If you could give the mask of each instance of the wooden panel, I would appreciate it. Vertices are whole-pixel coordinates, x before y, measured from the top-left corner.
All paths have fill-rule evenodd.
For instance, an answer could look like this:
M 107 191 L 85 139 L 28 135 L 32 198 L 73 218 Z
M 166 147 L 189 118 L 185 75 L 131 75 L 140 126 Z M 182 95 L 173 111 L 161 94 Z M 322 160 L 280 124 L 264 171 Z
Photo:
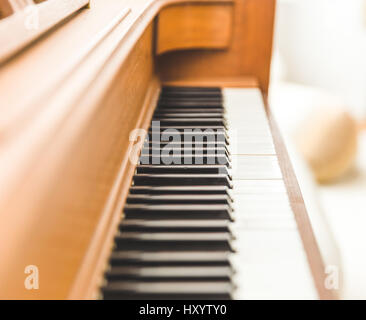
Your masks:
M 168 51 L 187 49 L 220 49 L 227 48 L 230 43 L 232 33 L 233 17 L 233 6 L 231 2 L 224 2 L 221 4 L 184 4 L 168 6 L 159 13 L 157 25 L 157 40 L 156 49 L 158 55 Z
M 26 6 L 34 4 L 33 0 L 0 0 L 0 19 L 4 18 L 12 14 L 25 8 Z
M 232 88 L 230 87 L 237 88 L 258 88 L 259 84 L 257 79 L 252 77 L 235 77 L 229 78 L 231 77 L 219 78 L 212 77 L 208 78 L 196 78 L 180 80 L 176 80 L 164 81 L 162 85 L 173 86 L 196 86 L 211 87 Z
M 79 253 L 87 253 L 94 237 L 99 245 L 105 247 L 108 254 L 112 241 L 106 237 L 106 230 L 114 229 L 120 215 L 120 208 L 114 203 L 106 207 L 110 193 L 114 192 L 113 200 L 119 203 L 124 200 L 134 168 L 128 159 L 130 131 L 137 127 L 148 127 L 145 118 L 150 120 L 152 109 L 152 98 L 158 94 L 158 88 L 153 78 L 153 31 L 150 25 L 113 78 L 109 80 L 112 85 L 96 101 L 87 96 L 74 106 L 73 116 L 53 138 L 51 143 L 18 192 L 18 196 L 25 200 L 25 195 L 34 194 L 38 198 L 32 206 L 23 211 L 15 201 L 7 207 L 7 215 L 15 215 L 13 234 L 4 234 L 8 240 L 7 251 L 2 251 L 3 257 L 7 262 L 2 268 L 0 273 L 1 287 L 0 298 L 45 298 L 49 299 L 69 297 L 70 290 L 85 257 Z M 24 267 L 30 264 L 38 266 L 40 273 L 40 290 L 27 291 L 24 286 Z M 94 252 L 97 256 L 87 262 L 88 269 L 82 272 L 89 282 L 93 275 L 93 271 L 102 269 L 96 267 L 102 251 L 94 247 Z M 123 177 L 125 189 L 112 190 L 118 175 Z M 26 247 L 20 255 L 16 245 L 23 242 L 27 239 Z M 98 80 L 91 89 L 94 94 L 99 86 Z M 100 224 L 104 225 L 100 234 L 94 232 Z M 106 214 L 105 210 L 116 211 L 117 215 Z M 101 73 L 99 77 L 104 84 L 106 79 Z M 86 289 L 78 284 L 77 290 Z M 11 257 L 11 251 L 16 252 L 15 256 Z M 106 215 L 108 220 L 102 221 Z M 8 219 L 9 227 L 12 222 Z M 105 255 L 103 263 L 107 261 Z
M 0 63 L 2 63 L 12 55 L 20 50 L 60 22 L 64 19 L 89 3 L 89 0 L 48 0 L 43 3 L 40 3 L 33 7 L 30 7 L 30 10 L 24 10 L 16 15 L 11 16 L 7 19 L 0 22 Z M 33 3 L 30 1 L 18 1 L 16 5 L 12 4 L 12 8 L 23 8 Z
M 253 77 L 259 80 L 260 87 L 266 94 L 268 90 L 272 45 L 273 27 L 275 7 L 275 0 L 235 0 L 234 9 L 234 18 L 233 35 L 230 46 L 228 50 L 216 51 L 205 50 L 199 51 L 179 52 L 171 52 L 158 57 L 158 64 L 162 81 L 181 81 L 185 80 L 215 78 L 223 81 L 227 78 L 240 77 Z

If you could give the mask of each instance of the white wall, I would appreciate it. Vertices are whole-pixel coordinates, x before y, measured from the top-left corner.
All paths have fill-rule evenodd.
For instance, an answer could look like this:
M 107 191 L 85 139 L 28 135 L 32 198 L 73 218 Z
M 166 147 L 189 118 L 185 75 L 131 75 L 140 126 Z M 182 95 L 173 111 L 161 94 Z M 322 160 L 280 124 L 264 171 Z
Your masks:
M 285 66 L 285 80 L 323 88 L 341 97 L 355 115 L 366 116 L 366 0 L 278 0 L 275 43 L 277 49 Z

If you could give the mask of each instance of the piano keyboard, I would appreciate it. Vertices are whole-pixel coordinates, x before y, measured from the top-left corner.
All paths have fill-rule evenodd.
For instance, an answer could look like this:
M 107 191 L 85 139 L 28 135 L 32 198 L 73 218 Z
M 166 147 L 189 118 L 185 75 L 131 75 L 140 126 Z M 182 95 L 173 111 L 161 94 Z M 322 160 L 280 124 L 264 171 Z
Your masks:
M 282 177 L 259 89 L 230 89 L 187 87 L 165 87 L 162 91 L 149 132 L 149 139 L 143 147 L 126 203 L 105 277 L 105 282 L 101 291 L 104 299 L 248 299 L 316 298 L 317 295 Z M 177 140 L 168 139 L 171 132 Z

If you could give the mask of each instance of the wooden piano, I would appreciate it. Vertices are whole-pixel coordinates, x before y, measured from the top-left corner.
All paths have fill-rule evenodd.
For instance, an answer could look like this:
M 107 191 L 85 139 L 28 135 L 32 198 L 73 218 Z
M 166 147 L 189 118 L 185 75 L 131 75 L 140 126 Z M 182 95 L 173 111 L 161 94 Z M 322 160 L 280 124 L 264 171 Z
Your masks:
M 326 286 L 326 267 L 284 145 L 267 104 L 275 6 L 275 0 L 90 0 L 48 0 L 42 1 L 0 0 L 0 96 L 1 106 L 0 129 L 0 299 L 219 299 L 333 299 L 337 292 Z M 167 137 L 172 130 L 179 141 Z M 185 137 L 190 137 L 193 144 L 186 143 Z

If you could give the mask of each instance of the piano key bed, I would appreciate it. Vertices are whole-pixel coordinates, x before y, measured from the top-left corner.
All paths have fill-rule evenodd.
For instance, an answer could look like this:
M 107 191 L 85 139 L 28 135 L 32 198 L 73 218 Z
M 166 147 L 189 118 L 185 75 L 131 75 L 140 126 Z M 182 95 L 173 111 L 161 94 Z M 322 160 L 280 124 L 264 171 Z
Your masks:
M 305 254 L 280 170 L 261 95 L 259 89 L 231 89 L 188 87 L 163 87 L 147 138 L 143 148 L 126 203 L 101 292 L 103 299 L 225 299 L 316 298 L 316 292 Z

